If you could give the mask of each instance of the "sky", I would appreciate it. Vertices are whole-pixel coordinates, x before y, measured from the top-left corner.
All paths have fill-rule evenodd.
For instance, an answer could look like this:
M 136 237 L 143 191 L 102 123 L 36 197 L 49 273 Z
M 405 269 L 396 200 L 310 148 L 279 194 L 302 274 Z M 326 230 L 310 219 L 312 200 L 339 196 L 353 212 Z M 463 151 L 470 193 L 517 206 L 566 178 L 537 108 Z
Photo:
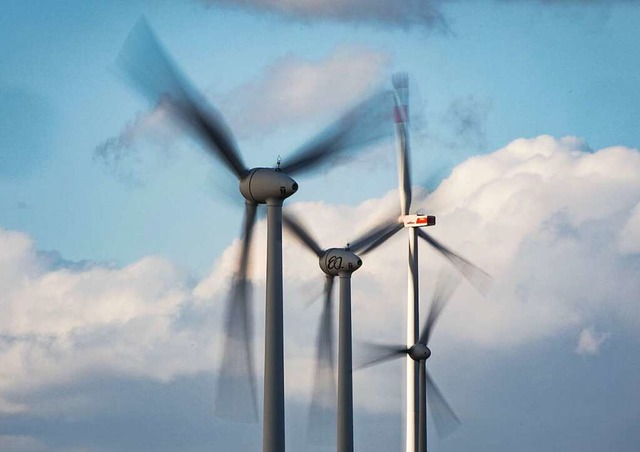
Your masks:
M 343 111 L 398 72 L 409 73 L 414 205 L 438 217 L 432 235 L 490 273 L 494 282 L 484 297 L 466 282 L 456 291 L 434 334 L 429 370 L 463 423 L 448 438 L 428 437 L 433 451 L 635 451 L 639 442 L 640 400 L 640 305 L 640 97 L 640 5 L 633 1 L 565 0 L 457 0 L 392 2 L 384 0 L 257 1 L 253 0 L 74 0 L 55 2 L 4 0 L 0 20 L 0 307 L 0 449 L 8 452 L 261 450 L 261 424 L 236 424 L 214 417 L 214 390 L 221 358 L 223 307 L 239 249 L 243 203 L 227 171 L 130 84 L 115 61 L 129 33 L 143 16 L 187 77 L 224 116 L 249 166 L 273 166 Z M 398 206 L 395 144 L 392 138 L 317 172 L 297 178 L 301 189 L 285 203 L 291 211 L 302 215 L 322 246 L 343 246 Z M 287 450 L 331 450 L 306 444 L 305 429 L 313 372 L 313 350 L 320 303 L 310 304 L 324 282 L 314 257 L 285 235 L 284 250 Z M 401 234 L 365 258 L 353 281 L 353 333 L 356 340 L 403 342 L 406 285 L 406 238 Z M 355 445 L 358 452 L 402 449 L 403 366 L 399 361 L 355 372 Z M 260 376 L 263 358 L 265 222 L 258 220 L 251 274 L 254 285 L 255 349 Z M 420 247 L 422 316 L 439 271 L 451 266 L 431 249 Z

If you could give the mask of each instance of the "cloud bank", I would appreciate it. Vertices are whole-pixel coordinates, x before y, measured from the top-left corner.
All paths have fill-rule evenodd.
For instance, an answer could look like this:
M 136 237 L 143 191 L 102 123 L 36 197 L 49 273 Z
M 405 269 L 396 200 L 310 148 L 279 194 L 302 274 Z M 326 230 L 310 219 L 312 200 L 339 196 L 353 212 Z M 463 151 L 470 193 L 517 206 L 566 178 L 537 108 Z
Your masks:
M 546 341 L 554 341 L 561 348 L 597 359 L 608 338 L 624 336 L 639 340 L 640 312 L 636 294 L 640 293 L 640 237 L 634 234 L 640 202 L 640 152 L 631 148 L 613 147 L 592 151 L 580 139 L 544 136 L 516 140 L 496 152 L 467 159 L 431 194 L 418 194 L 415 204 L 438 216 L 438 224 L 430 231 L 437 238 L 493 275 L 495 284 L 485 299 L 465 284 L 455 294 L 436 330 L 433 343 L 439 354 L 516 352 Z M 144 381 L 168 383 L 200 375 L 216 375 L 222 320 L 222 304 L 240 244 L 236 241 L 222 255 L 209 275 L 197 282 L 163 258 L 151 256 L 118 269 L 99 264 L 59 265 L 49 254 L 38 252 L 31 238 L 20 232 L 0 230 L 0 308 L 5 314 L 0 319 L 0 411 L 6 415 L 58 416 L 62 413 L 91 413 L 92 403 L 73 397 L 75 387 L 88 379 L 126 377 Z M 404 301 L 406 286 L 406 238 L 402 235 L 363 259 L 365 265 L 353 275 L 353 329 L 355 339 L 400 342 L 404 335 Z M 287 395 L 291 401 L 303 405 L 310 395 L 313 350 L 320 303 L 306 307 L 322 289 L 323 277 L 314 256 L 301 249 L 294 240 L 284 240 L 287 374 Z M 322 246 L 343 246 L 385 213 L 398 208 L 397 192 L 353 206 L 316 203 L 291 203 L 290 208 L 303 216 Z M 386 413 L 401 409 L 400 367 L 356 374 L 356 404 L 363 412 Z M 251 275 L 255 286 L 256 330 L 258 365 L 261 369 L 264 278 L 265 223 L 258 222 Z M 449 263 L 422 247 L 421 284 L 425 307 L 438 270 Z M 31 440 L 16 436 L 3 439 L 19 448 Z M 49 395 L 46 403 L 36 396 L 44 391 Z M 72 388 L 66 391 L 47 391 L 59 387 Z M 441 360 L 437 372 L 447 371 Z

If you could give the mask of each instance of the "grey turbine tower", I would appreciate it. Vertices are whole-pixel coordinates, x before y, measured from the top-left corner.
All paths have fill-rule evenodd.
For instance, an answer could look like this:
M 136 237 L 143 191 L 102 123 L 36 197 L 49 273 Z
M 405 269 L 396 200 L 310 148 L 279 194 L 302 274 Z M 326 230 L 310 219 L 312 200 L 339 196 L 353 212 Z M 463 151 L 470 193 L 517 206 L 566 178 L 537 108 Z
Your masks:
M 257 406 L 253 373 L 249 300 L 249 284 L 247 280 L 248 259 L 257 206 L 267 204 L 267 245 L 264 396 L 263 419 L 263 452 L 284 452 L 285 445 L 282 248 L 282 202 L 298 190 L 298 185 L 290 176 L 310 171 L 337 154 L 350 148 L 359 150 L 362 145 L 387 136 L 390 132 L 388 125 L 390 102 L 389 94 L 380 90 L 346 113 L 336 122 L 309 142 L 296 150 L 290 158 L 276 168 L 248 168 L 243 162 L 234 140 L 219 114 L 186 80 L 165 53 L 147 23 L 142 18 L 131 32 L 118 58 L 118 63 L 136 86 L 153 102 L 193 136 L 238 179 L 240 192 L 245 199 L 242 246 L 239 263 L 227 309 L 226 336 L 222 369 L 216 396 L 216 412 L 223 415 L 236 412 L 238 406 Z M 241 380 L 245 381 L 244 390 L 237 390 Z M 243 369 L 242 376 L 230 373 L 239 369 Z
M 460 421 L 436 385 L 426 368 L 426 361 L 431 355 L 431 350 L 428 346 L 435 325 L 444 307 L 456 288 L 459 280 L 452 276 L 441 276 L 437 282 L 428 316 L 416 342 L 408 347 L 404 345 L 397 345 L 367 344 L 370 355 L 359 368 L 370 366 L 389 360 L 406 356 L 417 365 L 418 369 L 416 398 L 418 403 L 415 444 L 418 452 L 427 452 L 427 402 L 429 401 L 430 410 L 439 434 L 443 436 L 451 432 L 459 425 Z
M 286 213 L 283 218 L 284 224 L 298 240 L 318 257 L 321 270 L 325 273 L 324 301 L 318 334 L 316 358 L 316 371 L 311 412 L 311 423 L 317 422 L 323 424 L 324 419 L 320 419 L 328 407 L 335 404 L 335 389 L 333 355 L 332 291 L 334 278 L 340 277 L 339 301 L 338 372 L 337 403 L 338 408 L 337 421 L 337 452 L 354 452 L 353 429 L 352 343 L 351 300 L 351 276 L 362 264 L 361 260 L 354 252 L 369 246 L 385 231 L 378 226 L 372 229 L 346 247 L 323 249 L 294 215 Z M 327 425 L 320 425 L 321 430 Z M 311 428 L 317 428 L 312 424 Z

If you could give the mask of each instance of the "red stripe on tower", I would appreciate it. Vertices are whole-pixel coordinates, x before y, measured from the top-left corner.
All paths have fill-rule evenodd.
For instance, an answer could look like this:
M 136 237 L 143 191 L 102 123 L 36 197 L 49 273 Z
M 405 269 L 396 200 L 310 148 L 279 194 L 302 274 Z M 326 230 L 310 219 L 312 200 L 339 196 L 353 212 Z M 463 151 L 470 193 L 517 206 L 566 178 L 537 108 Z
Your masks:
M 394 108 L 394 112 L 395 122 L 398 123 L 403 123 L 407 122 L 407 109 L 406 105 L 401 105 L 403 106 L 395 106 Z

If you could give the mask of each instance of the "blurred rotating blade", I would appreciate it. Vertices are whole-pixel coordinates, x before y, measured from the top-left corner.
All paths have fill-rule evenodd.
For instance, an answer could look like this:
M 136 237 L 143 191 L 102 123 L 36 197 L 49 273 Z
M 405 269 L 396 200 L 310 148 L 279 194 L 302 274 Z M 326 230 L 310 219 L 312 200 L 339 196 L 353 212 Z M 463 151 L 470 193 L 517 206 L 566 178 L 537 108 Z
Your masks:
M 239 422 L 257 422 L 257 402 L 254 360 L 252 341 L 253 333 L 253 323 L 251 305 L 251 285 L 248 280 L 247 275 L 252 237 L 256 216 L 257 205 L 246 202 L 245 207 L 245 214 L 241 249 L 238 269 L 233 281 L 230 296 L 227 302 L 223 357 L 217 383 L 215 405 L 215 412 L 217 416 Z
M 334 283 L 334 277 L 326 276 L 325 283 L 323 305 L 316 345 L 316 361 L 313 390 L 308 422 L 307 438 L 310 443 L 324 445 L 332 445 L 336 443 L 335 432 L 335 416 L 337 401 L 334 358 L 334 329 L 332 296 Z
M 427 403 L 439 437 L 443 438 L 449 435 L 458 428 L 461 422 L 433 380 L 428 371 L 425 371 Z
M 200 140 L 204 143 L 208 151 L 218 157 L 237 178 L 242 178 L 248 171 L 240 156 L 234 141 L 220 114 L 208 104 L 204 99 L 186 80 L 165 52 L 145 19 L 141 18 L 130 33 L 118 57 L 117 62 L 138 89 L 148 97 L 153 103 L 157 103 L 155 109 L 161 113 L 168 113 L 179 125 L 184 126 Z
M 317 255 L 316 256 L 320 257 L 324 251 L 311 235 L 309 231 L 305 228 L 297 217 L 288 212 L 283 212 L 283 225 L 304 245 Z
M 481 269 L 457 254 L 438 241 L 429 234 L 418 228 L 417 231 L 418 236 L 421 238 L 452 263 L 456 268 L 480 293 L 485 294 L 488 292 L 492 281 L 492 277 Z
M 286 159 L 281 166 L 282 171 L 290 175 L 299 174 L 318 168 L 321 164 L 329 162 L 333 158 L 349 149 L 358 150 L 365 145 L 390 136 L 393 132 L 391 125 L 391 115 L 393 103 L 391 91 L 378 90 L 371 96 L 347 112 L 337 121 L 309 142 L 298 149 L 290 158 Z
M 358 370 L 388 361 L 399 358 L 408 353 L 409 349 L 405 346 L 372 343 L 368 342 L 360 343 L 360 349 L 358 362 L 354 368 Z
M 372 229 L 360 239 L 357 240 L 351 244 L 351 250 L 354 252 L 359 252 L 364 255 L 374 250 L 392 237 L 399 231 L 404 228 L 404 224 L 400 222 L 396 218 L 396 220 L 384 223 Z
M 409 133 L 408 128 L 409 124 L 408 107 L 408 78 L 407 74 L 395 74 L 393 78 L 395 107 L 394 112 L 398 142 L 398 174 L 401 208 L 403 215 L 409 214 L 412 200 L 411 183 L 410 151 L 409 144 Z
M 458 286 L 460 282 L 460 278 L 452 273 L 442 271 L 437 280 L 436 285 L 430 305 L 429 313 L 422 330 L 418 342 L 427 346 L 436 323 L 442 311 Z

